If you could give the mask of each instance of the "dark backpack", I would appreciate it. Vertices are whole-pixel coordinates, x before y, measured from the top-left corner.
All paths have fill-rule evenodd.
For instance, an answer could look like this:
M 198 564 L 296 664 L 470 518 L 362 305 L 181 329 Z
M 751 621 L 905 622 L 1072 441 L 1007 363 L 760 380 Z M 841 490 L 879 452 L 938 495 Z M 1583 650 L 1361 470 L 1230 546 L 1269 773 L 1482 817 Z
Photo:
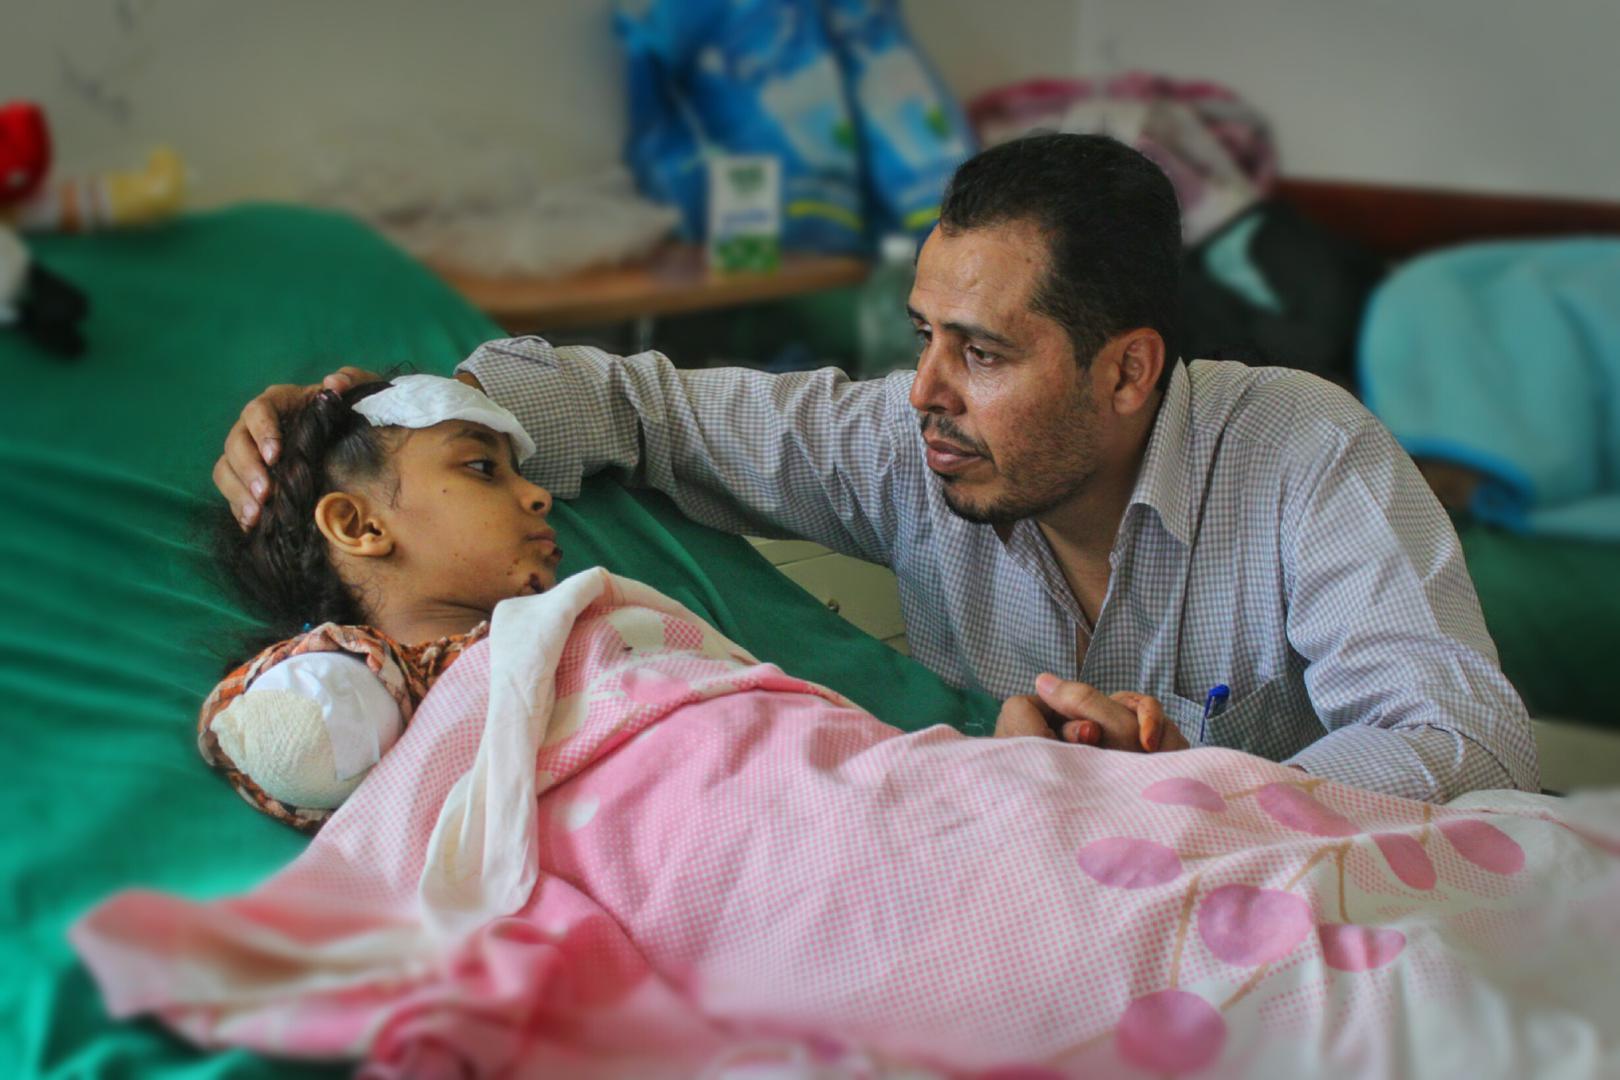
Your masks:
M 1270 198 L 1257 203 L 1186 253 L 1181 283 L 1179 352 L 1186 358 L 1222 359 L 1303 369 L 1350 388 L 1354 380 L 1354 355 L 1362 313 L 1371 292 L 1386 270 L 1375 255 L 1311 222 L 1285 203 Z

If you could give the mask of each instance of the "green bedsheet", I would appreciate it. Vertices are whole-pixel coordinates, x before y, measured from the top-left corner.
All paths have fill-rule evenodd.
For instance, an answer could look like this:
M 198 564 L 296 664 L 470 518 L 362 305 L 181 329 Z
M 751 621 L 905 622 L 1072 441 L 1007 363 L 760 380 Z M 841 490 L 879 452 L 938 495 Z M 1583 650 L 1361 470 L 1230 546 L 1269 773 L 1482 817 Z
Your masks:
M 1467 561 L 1478 591 L 1488 627 L 1499 648 L 1502 666 L 1537 718 L 1573 721 L 1620 732 L 1620 698 L 1609 666 L 1620 661 L 1620 545 L 1514 535 L 1484 524 L 1462 523 L 1459 529 Z
M 440 373 L 498 330 L 415 263 L 348 218 L 262 205 L 198 216 L 150 232 L 43 239 L 39 256 L 92 295 L 91 351 L 71 365 L 48 359 L 8 332 L 0 340 L 0 694 L 8 819 L 0 846 L 0 1076 L 282 1077 L 305 1072 L 238 1052 L 205 1058 L 149 1023 L 113 1024 L 62 937 L 68 920 L 114 889 L 141 884 L 199 897 L 243 890 L 292 858 L 304 845 L 301 836 L 253 812 L 201 764 L 192 740 L 195 709 L 220 672 L 222 643 L 248 624 L 218 593 L 200 546 L 199 514 L 214 504 L 208 470 L 241 403 L 272 381 L 308 382 L 344 362 L 381 368 L 404 361 Z M 952 691 L 924 669 L 849 626 L 775 571 L 744 542 L 686 522 L 667 501 L 598 480 L 553 515 L 567 553 L 563 573 L 598 564 L 654 585 L 699 612 L 759 656 L 841 691 L 891 722 L 910 729 L 942 722 L 984 732 L 994 703 Z

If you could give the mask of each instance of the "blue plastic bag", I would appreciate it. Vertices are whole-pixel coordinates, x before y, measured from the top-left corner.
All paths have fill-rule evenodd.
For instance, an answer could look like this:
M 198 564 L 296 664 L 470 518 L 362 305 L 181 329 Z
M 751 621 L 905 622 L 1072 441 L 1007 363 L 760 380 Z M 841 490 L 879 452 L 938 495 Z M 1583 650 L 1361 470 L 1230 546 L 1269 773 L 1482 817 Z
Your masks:
M 869 204 L 868 218 L 875 237 L 899 231 L 921 238 L 936 222 L 944 188 L 955 169 L 975 151 L 975 140 L 960 107 L 910 39 L 896 0 L 821 0 L 829 34 L 839 54 L 846 90 L 855 119 Z
M 782 161 L 783 247 L 826 252 L 853 252 L 863 249 L 863 219 L 854 126 L 844 95 L 838 63 L 815 0 L 619 0 L 614 23 L 627 54 L 630 128 L 626 159 L 645 195 L 679 208 L 685 238 L 697 242 L 704 238 L 707 196 L 706 151 L 775 155 Z

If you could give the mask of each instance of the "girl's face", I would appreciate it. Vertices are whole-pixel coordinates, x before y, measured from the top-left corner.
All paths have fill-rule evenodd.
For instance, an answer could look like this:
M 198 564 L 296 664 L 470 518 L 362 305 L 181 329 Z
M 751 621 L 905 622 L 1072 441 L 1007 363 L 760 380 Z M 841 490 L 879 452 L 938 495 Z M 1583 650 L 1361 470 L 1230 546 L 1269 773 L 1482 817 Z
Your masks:
M 471 422 L 455 420 L 411 432 L 392 458 L 398 487 L 383 514 L 393 543 L 391 577 L 408 589 L 417 605 L 488 612 L 502 599 L 544 591 L 554 585 L 562 552 L 545 520 L 553 502 L 548 492 L 520 476 L 507 436 Z

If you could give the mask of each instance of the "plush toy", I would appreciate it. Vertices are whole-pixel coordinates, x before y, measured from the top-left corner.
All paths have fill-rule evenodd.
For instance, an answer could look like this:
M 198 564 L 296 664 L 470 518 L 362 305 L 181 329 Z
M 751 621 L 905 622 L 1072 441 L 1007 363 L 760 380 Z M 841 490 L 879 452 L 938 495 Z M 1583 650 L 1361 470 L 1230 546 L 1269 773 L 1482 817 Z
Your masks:
M 143 168 L 45 181 L 51 158 L 51 142 L 43 111 L 34 103 L 14 102 L 0 105 L 0 216 L 22 231 L 87 231 L 99 228 L 146 225 L 157 222 L 181 210 L 185 192 L 185 167 L 178 155 L 166 146 L 153 150 Z
M 8 209 L 25 205 L 42 191 L 50 161 L 50 139 L 40 108 L 27 103 L 0 104 L 0 326 L 13 325 L 45 349 L 69 357 L 82 352 L 85 343 L 78 327 L 88 312 L 88 302 L 82 291 L 33 260 L 25 244 L 6 220 Z
M 102 173 L 85 178 L 68 178 L 48 184 L 15 209 L 15 225 L 26 231 L 53 231 L 80 232 L 109 227 L 137 226 L 155 223 L 175 214 L 182 206 L 185 187 L 185 164 L 172 149 L 161 147 L 153 150 L 143 168 Z
M 83 353 L 85 342 L 80 327 L 88 312 L 88 299 L 80 289 L 35 262 L 16 232 L 0 222 L 0 327 L 12 325 L 42 348 L 66 358 Z
M 51 143 L 42 111 L 34 104 L 23 102 L 0 104 L 0 207 L 18 204 L 34 195 L 42 188 L 51 159 Z
M 81 290 L 36 262 L 17 232 L 74 231 L 149 224 L 178 212 L 184 198 L 185 170 L 181 159 L 167 147 L 154 150 L 143 168 L 47 182 L 51 158 L 51 139 L 42 108 L 31 102 L 0 103 L 0 326 L 13 325 L 45 349 L 67 357 L 82 352 L 85 342 L 79 328 L 88 313 L 88 300 Z

